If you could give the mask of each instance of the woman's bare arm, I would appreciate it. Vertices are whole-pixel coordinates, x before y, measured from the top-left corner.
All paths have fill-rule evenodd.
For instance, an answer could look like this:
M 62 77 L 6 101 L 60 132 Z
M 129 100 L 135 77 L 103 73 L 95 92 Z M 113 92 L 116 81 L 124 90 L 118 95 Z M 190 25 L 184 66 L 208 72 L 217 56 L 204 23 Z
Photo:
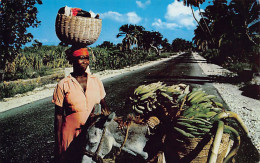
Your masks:
M 55 140 L 55 158 L 56 160 L 60 160 L 62 152 L 62 134 L 61 129 L 62 129 L 63 113 L 63 108 L 59 106 L 55 105 L 55 115 L 54 124 Z

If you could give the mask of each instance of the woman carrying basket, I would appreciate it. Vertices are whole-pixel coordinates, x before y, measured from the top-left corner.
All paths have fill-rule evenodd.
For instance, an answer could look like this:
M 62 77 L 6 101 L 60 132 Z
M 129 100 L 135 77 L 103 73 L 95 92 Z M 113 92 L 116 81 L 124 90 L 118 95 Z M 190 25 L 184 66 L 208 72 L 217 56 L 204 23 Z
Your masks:
M 72 149 L 78 148 L 83 149 L 79 147 L 75 147 L 73 142 L 78 138 L 81 131 L 81 127 L 85 124 L 93 109 L 96 104 L 101 104 L 102 111 L 108 111 L 104 98 L 106 94 L 102 82 L 98 78 L 85 71 L 89 65 L 89 54 L 87 48 L 77 48 L 73 47 L 66 51 L 68 59 L 73 65 L 73 72 L 68 76 L 61 80 L 57 85 L 54 91 L 53 98 L 52 102 L 55 104 L 55 120 L 54 124 L 55 134 L 55 162 L 69 162 L 67 158 L 74 158 L 67 155 L 78 155 L 79 153 L 68 152 L 70 148 Z M 77 160 L 70 160 L 74 162 Z M 80 144 L 84 144 L 83 142 Z

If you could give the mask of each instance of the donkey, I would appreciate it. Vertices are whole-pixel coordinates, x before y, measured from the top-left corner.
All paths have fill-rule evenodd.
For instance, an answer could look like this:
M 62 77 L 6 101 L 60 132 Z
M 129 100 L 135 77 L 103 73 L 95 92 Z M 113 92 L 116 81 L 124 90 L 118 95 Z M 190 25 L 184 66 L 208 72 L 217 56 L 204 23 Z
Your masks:
M 129 135 L 126 140 L 125 143 L 124 142 L 124 141 L 126 134 L 122 132 L 123 131 L 119 129 L 119 124 L 114 120 L 115 114 L 113 113 L 107 117 L 103 118 L 101 117 L 97 119 L 94 125 L 90 126 L 87 130 L 86 139 L 87 137 L 86 151 L 90 152 L 95 153 L 102 158 L 108 154 L 111 151 L 112 147 L 123 148 L 122 149 L 122 150 L 131 154 L 135 156 L 139 155 L 140 156 L 144 159 L 148 159 L 148 153 L 144 151 L 144 148 L 148 140 L 146 136 L 148 128 L 148 126 L 146 125 L 133 123 L 129 126 L 128 135 Z M 82 163 L 83 162 L 89 163 L 94 162 L 91 157 L 85 155 L 84 154 Z M 105 133 L 103 134 L 103 130 L 105 130 Z M 121 147 L 121 146 L 124 143 L 124 145 Z

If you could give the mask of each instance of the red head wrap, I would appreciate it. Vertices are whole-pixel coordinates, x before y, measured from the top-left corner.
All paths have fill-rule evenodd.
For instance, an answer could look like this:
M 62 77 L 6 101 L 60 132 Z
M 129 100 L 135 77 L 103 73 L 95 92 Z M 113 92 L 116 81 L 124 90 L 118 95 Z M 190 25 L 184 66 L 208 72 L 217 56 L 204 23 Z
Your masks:
M 87 48 L 83 48 L 79 49 L 73 52 L 72 54 L 74 57 L 83 56 L 81 55 L 89 56 L 89 54 Z

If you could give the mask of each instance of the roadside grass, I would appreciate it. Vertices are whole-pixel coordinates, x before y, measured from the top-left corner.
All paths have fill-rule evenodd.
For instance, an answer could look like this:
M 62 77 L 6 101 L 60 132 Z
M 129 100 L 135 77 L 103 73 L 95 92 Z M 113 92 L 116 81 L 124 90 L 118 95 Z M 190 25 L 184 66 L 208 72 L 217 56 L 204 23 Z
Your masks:
M 6 81 L 0 83 L 0 99 L 11 97 L 16 96 L 14 95 L 25 93 L 34 90 L 35 88 L 43 86 L 48 84 L 55 83 L 59 81 L 63 78 L 64 78 L 64 73 L 60 73 L 62 72 L 42 77 L 35 78 L 33 79 L 24 80 L 18 79 L 20 80 L 6 82 Z

